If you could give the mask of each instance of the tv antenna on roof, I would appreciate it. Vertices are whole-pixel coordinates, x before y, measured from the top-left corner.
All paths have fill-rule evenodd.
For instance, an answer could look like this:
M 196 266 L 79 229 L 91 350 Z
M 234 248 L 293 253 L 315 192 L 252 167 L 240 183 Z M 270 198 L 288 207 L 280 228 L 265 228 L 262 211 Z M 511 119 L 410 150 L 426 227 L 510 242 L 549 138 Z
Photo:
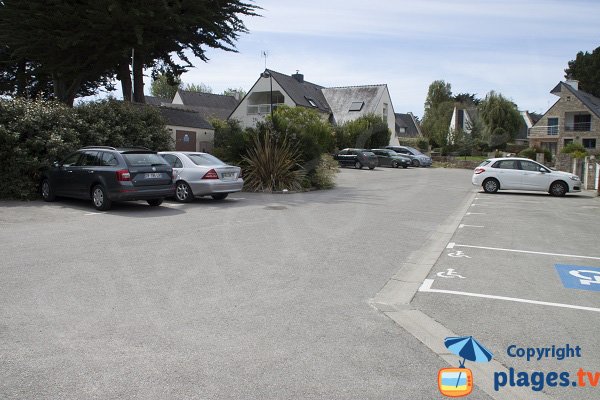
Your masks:
M 265 57 L 264 58 L 265 71 L 267 68 L 267 59 L 269 55 L 269 54 L 268 50 L 262 50 L 261 53 L 261 57 Z

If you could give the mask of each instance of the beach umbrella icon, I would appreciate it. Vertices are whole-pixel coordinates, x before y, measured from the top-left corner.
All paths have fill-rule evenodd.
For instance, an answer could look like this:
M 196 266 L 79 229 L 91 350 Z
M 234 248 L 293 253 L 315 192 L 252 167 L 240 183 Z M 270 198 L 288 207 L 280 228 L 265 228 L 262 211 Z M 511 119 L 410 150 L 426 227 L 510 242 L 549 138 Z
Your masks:
M 471 336 L 463 336 L 461 337 L 449 337 L 445 338 L 444 343 L 447 349 L 458 356 L 462 357 L 459 368 L 465 368 L 464 364 L 466 360 L 477 362 L 488 362 L 492 359 L 493 355 L 492 353 Z M 457 384 L 460 379 L 461 374 L 459 373 Z

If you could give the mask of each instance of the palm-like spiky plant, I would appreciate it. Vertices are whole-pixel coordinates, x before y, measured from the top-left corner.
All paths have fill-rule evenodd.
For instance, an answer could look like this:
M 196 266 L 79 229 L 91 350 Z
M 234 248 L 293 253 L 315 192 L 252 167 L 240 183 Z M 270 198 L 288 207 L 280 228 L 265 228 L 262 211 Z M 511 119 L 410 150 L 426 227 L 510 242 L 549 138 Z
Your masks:
M 292 145 L 285 137 L 276 137 L 269 129 L 261 133 L 259 133 L 254 137 L 253 144 L 247 151 L 247 155 L 243 157 L 245 188 L 254 191 L 265 191 L 269 192 L 286 190 L 300 190 L 302 187 L 302 182 L 305 176 L 305 172 L 299 164 L 300 158 L 300 153 L 297 147 Z

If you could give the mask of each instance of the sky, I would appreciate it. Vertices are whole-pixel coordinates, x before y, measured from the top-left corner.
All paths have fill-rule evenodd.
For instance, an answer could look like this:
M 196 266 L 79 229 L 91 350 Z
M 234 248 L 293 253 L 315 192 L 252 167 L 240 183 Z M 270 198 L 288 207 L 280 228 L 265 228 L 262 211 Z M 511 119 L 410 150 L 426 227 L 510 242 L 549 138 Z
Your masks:
M 261 17 L 244 18 L 249 33 L 241 35 L 236 45 L 238 53 L 209 50 L 207 63 L 194 59 L 195 68 L 181 76 L 184 83 L 206 83 L 217 94 L 228 88 L 250 89 L 266 66 L 262 51 L 268 52 L 267 68 L 290 75 L 299 70 L 307 81 L 327 87 L 375 84 L 388 84 L 395 113 L 412 112 L 421 118 L 429 85 L 435 80 L 443 80 L 451 84 L 453 93 L 474 93 L 482 99 L 491 89 L 514 101 L 520 109 L 544 113 L 557 99 L 548 92 L 563 78 L 568 61 L 574 59 L 579 51 L 591 51 L 600 45 L 600 0 L 537 0 L 533 1 L 511 0 L 417 0 L 413 1 L 395 0 L 305 0 L 299 1 L 257 0 L 253 3 L 261 7 Z

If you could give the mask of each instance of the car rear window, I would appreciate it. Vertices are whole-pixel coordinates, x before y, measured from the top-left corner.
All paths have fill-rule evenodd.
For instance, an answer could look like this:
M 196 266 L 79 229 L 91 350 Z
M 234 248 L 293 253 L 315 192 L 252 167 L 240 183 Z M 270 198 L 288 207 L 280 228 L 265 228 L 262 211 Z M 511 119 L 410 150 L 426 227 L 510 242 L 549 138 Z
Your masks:
M 123 153 L 123 156 L 126 162 L 129 166 L 140 166 L 163 165 L 169 165 L 162 157 L 155 153 L 142 153 Z
M 482 167 L 487 165 L 492 161 L 490 160 L 487 160 L 483 161 L 480 165 L 479 163 L 479 167 Z
M 374 156 L 376 155 L 372 152 L 364 151 L 366 152 L 363 152 L 364 155 L 369 156 Z
M 195 164 L 201 166 L 225 165 L 226 164 L 217 158 L 209 154 L 186 154 L 191 161 Z

